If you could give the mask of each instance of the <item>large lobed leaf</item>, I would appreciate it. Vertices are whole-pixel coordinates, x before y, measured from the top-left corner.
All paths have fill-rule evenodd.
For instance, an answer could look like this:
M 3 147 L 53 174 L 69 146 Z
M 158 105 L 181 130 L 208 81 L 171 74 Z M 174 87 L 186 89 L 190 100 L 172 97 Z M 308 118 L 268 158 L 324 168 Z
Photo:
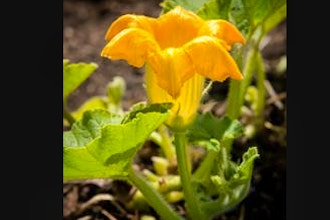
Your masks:
M 125 121 L 119 116 L 100 109 L 98 110 L 88 111 L 84 113 L 83 118 L 74 124 L 71 131 L 64 132 L 63 139 L 64 143 L 63 156 L 63 165 L 64 179 L 68 180 L 94 178 L 125 178 L 130 167 L 136 152 L 155 129 L 161 125 L 168 118 L 168 113 L 166 108 L 159 104 L 147 106 L 134 114 L 134 116 L 126 118 Z
M 110 124 L 120 124 L 122 117 L 118 115 L 112 114 L 104 110 L 100 109 L 95 109 L 88 111 L 84 112 L 82 119 L 73 124 L 71 131 L 64 132 L 63 137 L 63 146 L 68 147 L 81 147 L 86 145 L 94 139 L 98 137 L 103 126 Z

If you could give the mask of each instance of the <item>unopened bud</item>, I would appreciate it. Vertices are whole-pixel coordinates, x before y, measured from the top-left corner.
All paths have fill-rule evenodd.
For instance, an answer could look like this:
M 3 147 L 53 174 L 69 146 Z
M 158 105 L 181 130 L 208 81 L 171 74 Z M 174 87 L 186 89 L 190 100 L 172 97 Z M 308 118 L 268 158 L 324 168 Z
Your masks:
M 125 81 L 122 77 L 118 76 L 115 76 L 112 81 L 108 84 L 107 89 L 107 95 L 110 102 L 111 103 L 117 106 L 119 106 L 121 105 L 121 101 L 126 89 L 126 85 Z

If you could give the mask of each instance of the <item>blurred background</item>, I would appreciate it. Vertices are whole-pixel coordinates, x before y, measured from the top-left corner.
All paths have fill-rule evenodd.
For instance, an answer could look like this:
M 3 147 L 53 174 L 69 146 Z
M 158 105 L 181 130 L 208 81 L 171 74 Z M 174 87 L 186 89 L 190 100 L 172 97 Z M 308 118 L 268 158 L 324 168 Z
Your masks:
M 128 88 L 123 101 L 123 107 L 126 108 L 139 101 L 145 100 L 146 96 L 142 86 L 143 80 L 142 69 L 138 69 L 130 66 L 124 61 L 119 61 L 113 62 L 100 56 L 101 50 L 106 44 L 104 37 L 109 26 L 119 15 L 130 13 L 140 14 L 157 17 L 162 9 L 158 4 L 162 1 L 156 0 L 146 0 L 142 1 L 126 0 L 63 0 L 63 58 L 68 59 L 72 62 L 93 62 L 98 63 L 99 67 L 86 82 L 71 95 L 68 101 L 68 106 L 71 110 L 75 109 L 86 99 L 94 95 L 105 95 L 107 83 L 115 76 L 121 76 L 125 78 Z

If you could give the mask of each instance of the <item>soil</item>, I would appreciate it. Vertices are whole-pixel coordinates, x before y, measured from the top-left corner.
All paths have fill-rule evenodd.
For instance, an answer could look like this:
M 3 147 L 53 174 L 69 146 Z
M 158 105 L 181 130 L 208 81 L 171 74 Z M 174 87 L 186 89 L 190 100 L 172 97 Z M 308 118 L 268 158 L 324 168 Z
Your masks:
M 249 195 L 233 210 L 215 218 L 215 220 L 281 220 L 286 219 L 286 76 L 286 70 L 279 69 L 281 60 L 286 54 L 286 20 L 270 32 L 261 45 L 267 74 L 267 98 L 264 113 L 265 124 L 252 140 L 239 139 L 234 143 L 233 158 L 239 158 L 248 146 L 257 146 L 261 157 L 255 163 L 254 172 Z M 108 82 L 112 80 L 114 76 L 122 76 L 126 80 L 127 88 L 123 100 L 123 108 L 126 110 L 137 102 L 146 100 L 146 95 L 143 86 L 143 69 L 139 69 L 129 66 L 125 61 L 111 61 L 100 56 L 101 51 L 105 44 L 104 36 L 107 29 L 114 19 L 123 14 L 132 13 L 156 17 L 160 14 L 161 9 L 159 0 L 146 0 L 142 1 L 126 0 L 63 0 L 63 58 L 68 59 L 72 62 L 96 62 L 99 67 L 78 89 L 71 94 L 68 100 L 68 106 L 70 110 L 75 110 L 86 100 L 93 96 L 104 95 Z M 131 192 L 131 186 L 124 182 L 118 181 L 96 179 L 90 180 L 63 183 L 63 219 L 68 220 L 77 219 L 81 220 L 126 219 L 140 219 L 141 213 L 137 211 L 125 209 L 123 201 L 128 198 Z M 216 115 L 222 115 L 225 107 L 225 98 L 228 91 L 228 83 L 214 83 L 208 96 L 212 104 L 204 106 L 204 110 L 210 110 Z M 157 145 L 147 142 L 138 155 L 138 160 L 147 166 L 150 161 L 150 157 L 157 154 Z M 183 205 L 178 203 L 175 208 L 184 212 Z M 242 117 L 242 123 L 248 123 L 248 117 Z M 149 210 L 148 214 L 157 216 L 153 211 Z

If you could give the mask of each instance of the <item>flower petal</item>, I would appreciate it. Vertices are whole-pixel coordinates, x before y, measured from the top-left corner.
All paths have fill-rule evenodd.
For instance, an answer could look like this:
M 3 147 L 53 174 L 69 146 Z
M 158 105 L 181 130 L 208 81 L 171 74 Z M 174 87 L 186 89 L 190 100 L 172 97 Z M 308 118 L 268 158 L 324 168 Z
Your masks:
M 204 77 L 200 75 L 195 74 L 184 83 L 181 89 L 180 95 L 175 99 L 171 96 L 164 89 L 159 86 L 157 81 L 157 77 L 148 63 L 146 63 L 145 73 L 146 90 L 148 97 L 148 103 L 157 103 L 170 102 L 174 104 L 171 110 L 170 116 L 167 121 L 166 124 L 172 128 L 185 128 L 190 125 L 195 117 L 200 104 L 200 101 L 203 94 L 204 84 Z
M 166 91 L 170 95 L 175 99 L 180 95 L 180 90 L 186 80 L 193 76 L 194 70 L 191 61 L 189 57 L 183 50 L 175 48 L 169 48 L 154 54 L 149 57 L 148 61 L 155 74 L 157 78 L 158 85 Z
M 223 81 L 229 77 L 239 80 L 243 78 L 243 77 L 239 69 L 234 60 L 224 46 L 220 40 L 216 38 L 207 36 L 203 36 L 194 39 L 194 40 L 187 43 L 183 48 L 190 57 L 197 73 L 216 81 Z
M 199 34 L 200 36 L 204 35 L 211 36 L 218 38 L 224 41 L 229 45 L 228 50 L 233 45 L 231 44 L 238 43 L 245 44 L 245 40 L 243 36 L 240 32 L 234 25 L 229 22 L 225 20 L 217 19 L 219 20 L 210 20 L 206 21 L 204 26 L 200 29 Z
M 159 43 L 160 47 L 163 49 L 171 47 L 179 47 L 183 45 L 187 42 L 198 36 L 198 32 L 201 26 L 203 25 L 204 21 L 194 13 L 190 11 L 186 10 L 179 5 L 172 10 L 165 14 L 159 17 L 157 21 L 158 25 L 156 26 L 155 37 Z
M 154 31 L 154 25 L 156 25 L 156 19 L 154 18 L 149 17 L 140 15 L 127 14 L 122 16 L 121 16 L 112 23 L 107 32 L 105 38 L 108 42 L 110 40 L 116 35 L 123 30 L 127 28 L 139 28 L 151 33 L 151 35 Z
M 142 67 L 147 59 L 149 55 L 159 50 L 159 46 L 151 34 L 143 30 L 136 28 L 130 28 L 122 31 L 113 38 L 104 48 L 101 53 L 101 56 L 106 57 L 110 59 L 116 60 L 123 59 L 127 61 L 131 65 L 138 67 Z

